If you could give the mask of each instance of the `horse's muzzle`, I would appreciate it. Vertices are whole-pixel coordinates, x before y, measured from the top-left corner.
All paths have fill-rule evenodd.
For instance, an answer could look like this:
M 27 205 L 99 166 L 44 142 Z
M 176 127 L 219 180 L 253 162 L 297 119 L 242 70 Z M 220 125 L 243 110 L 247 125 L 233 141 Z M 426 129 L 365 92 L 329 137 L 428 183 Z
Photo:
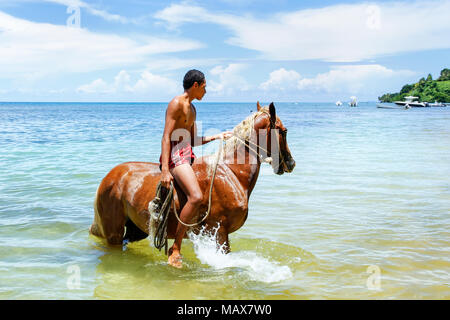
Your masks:
M 295 167 L 296 164 L 295 161 L 291 156 L 290 159 L 286 162 L 286 166 L 287 168 L 286 172 L 291 173 Z
M 281 175 L 288 171 L 288 173 L 292 172 L 296 164 L 290 153 L 284 153 L 282 158 L 280 153 L 280 155 L 278 165 L 275 172 L 277 175 Z M 287 161 L 283 159 L 288 159 Z

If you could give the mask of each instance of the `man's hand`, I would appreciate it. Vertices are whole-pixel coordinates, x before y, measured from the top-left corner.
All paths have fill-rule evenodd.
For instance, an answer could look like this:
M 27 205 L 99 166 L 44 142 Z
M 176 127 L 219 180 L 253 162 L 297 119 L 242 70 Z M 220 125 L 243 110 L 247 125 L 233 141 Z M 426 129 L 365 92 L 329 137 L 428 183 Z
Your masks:
M 233 132 L 231 131 L 227 131 L 223 132 L 218 135 L 218 139 L 226 140 L 227 139 L 231 138 L 233 136 Z
M 171 175 L 170 171 L 163 171 L 161 177 L 161 185 L 166 188 L 168 189 L 170 188 L 170 184 L 173 180 L 173 176 Z

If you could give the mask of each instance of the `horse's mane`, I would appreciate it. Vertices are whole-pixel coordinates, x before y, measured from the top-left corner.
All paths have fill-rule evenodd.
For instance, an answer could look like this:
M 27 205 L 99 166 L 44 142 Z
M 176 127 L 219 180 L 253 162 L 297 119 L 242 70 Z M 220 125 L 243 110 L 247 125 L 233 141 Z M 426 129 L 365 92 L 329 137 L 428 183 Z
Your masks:
M 242 140 L 249 140 L 254 133 L 254 123 L 256 118 L 263 113 L 269 113 L 269 106 L 264 106 L 266 107 L 261 107 L 259 111 L 254 112 L 247 117 L 234 127 L 233 132 L 233 136 L 226 140 L 223 148 L 221 157 L 218 162 L 221 163 L 227 154 L 234 153 L 241 144 L 243 144 Z M 212 175 L 216 161 L 218 151 L 209 157 L 213 161 L 208 161 L 207 164 L 208 178 Z
M 256 118 L 263 113 L 269 113 L 268 107 L 263 107 L 257 111 L 251 114 L 245 119 L 235 126 L 233 130 L 233 136 L 225 141 L 225 145 L 224 147 L 223 154 L 225 155 L 236 150 L 242 142 L 240 139 L 245 140 L 249 140 L 252 134 L 255 134 L 254 129 L 254 123 Z

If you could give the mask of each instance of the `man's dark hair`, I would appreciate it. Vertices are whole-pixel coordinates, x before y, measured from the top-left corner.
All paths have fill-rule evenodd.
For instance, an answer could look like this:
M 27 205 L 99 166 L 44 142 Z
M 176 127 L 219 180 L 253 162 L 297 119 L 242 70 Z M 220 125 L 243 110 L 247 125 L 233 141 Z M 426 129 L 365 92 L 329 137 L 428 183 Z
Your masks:
M 205 77 L 203 73 L 201 71 L 193 69 L 193 70 L 188 71 L 185 76 L 183 82 L 183 86 L 185 90 L 187 90 L 191 88 L 194 84 L 196 81 L 199 85 L 201 84 L 205 81 Z

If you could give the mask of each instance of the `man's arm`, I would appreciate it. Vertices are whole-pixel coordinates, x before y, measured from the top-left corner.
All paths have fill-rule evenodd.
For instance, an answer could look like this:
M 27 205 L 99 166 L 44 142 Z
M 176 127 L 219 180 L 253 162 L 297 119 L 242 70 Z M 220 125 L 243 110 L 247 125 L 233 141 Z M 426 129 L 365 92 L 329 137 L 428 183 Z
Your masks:
M 207 136 L 201 136 L 201 137 L 197 135 L 197 127 L 195 121 L 193 125 L 192 125 L 190 133 L 191 133 L 191 142 L 192 146 L 199 146 L 210 142 L 221 138 L 222 137 L 221 134 L 219 134 L 211 136 L 205 137 Z

